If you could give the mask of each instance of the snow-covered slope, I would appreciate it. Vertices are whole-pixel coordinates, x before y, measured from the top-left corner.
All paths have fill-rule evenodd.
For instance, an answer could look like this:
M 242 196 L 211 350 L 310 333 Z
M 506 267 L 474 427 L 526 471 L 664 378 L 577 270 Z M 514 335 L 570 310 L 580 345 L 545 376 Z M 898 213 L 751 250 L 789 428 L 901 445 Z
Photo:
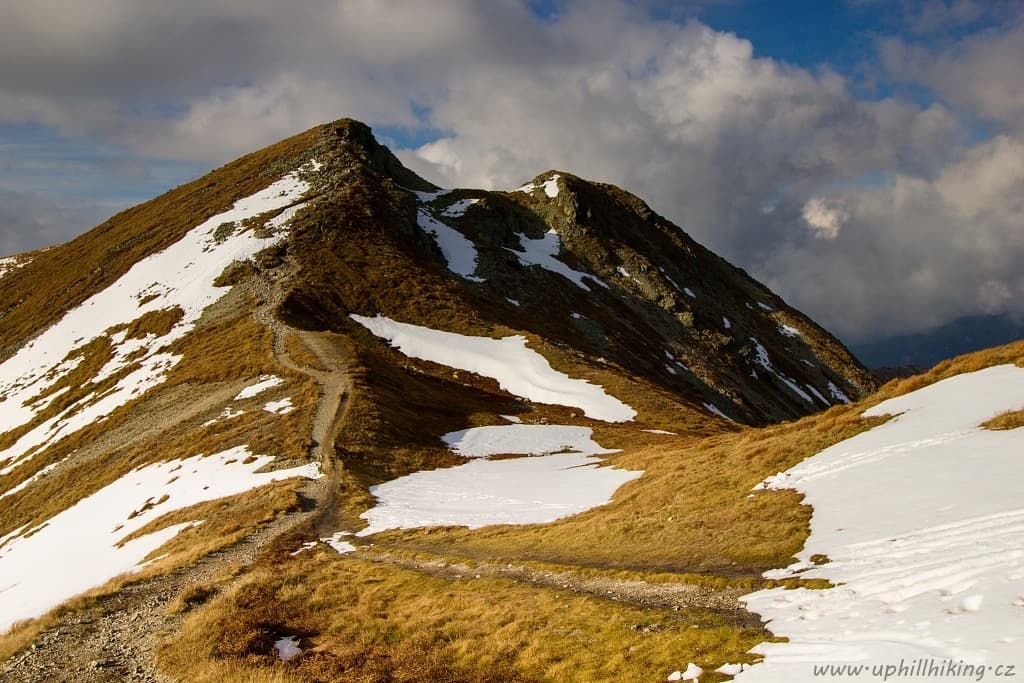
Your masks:
M 836 588 L 759 591 L 744 598 L 748 608 L 765 616 L 770 629 L 790 642 L 762 644 L 758 649 L 767 659 L 738 677 L 744 681 L 783 681 L 850 678 L 856 670 L 879 681 L 882 673 L 899 680 L 927 680 L 941 675 L 1000 680 L 996 667 L 1024 672 L 1024 478 L 1024 430 L 990 431 L 978 426 L 996 414 L 1024 407 L 1024 367 L 1004 365 L 957 376 L 882 403 L 865 412 L 865 416 L 895 415 L 889 422 L 831 447 L 765 483 L 768 488 L 796 488 L 813 507 L 812 532 L 797 564 L 769 576 L 829 579 Z M 815 556 L 827 556 L 827 563 L 815 565 Z
M 196 226 L 170 246 L 138 262 L 111 285 L 91 296 L 0 364 L 0 434 L 18 434 L 0 453 L 0 475 L 10 475 L 81 429 L 106 421 L 115 410 L 143 397 L 160 385 L 183 356 L 168 352 L 168 346 L 188 336 L 205 312 L 230 290 L 213 283 L 231 263 L 245 260 L 285 238 L 289 221 L 302 206 L 301 199 L 310 187 L 296 171 Z M 0 633 L 19 620 L 37 616 L 78 593 L 138 567 L 142 560 L 187 525 L 178 524 L 119 545 L 125 537 L 166 513 L 206 501 L 240 493 L 282 478 L 319 476 L 315 463 L 264 474 L 256 471 L 273 463 L 275 454 L 253 454 L 242 444 L 212 456 L 190 451 L 189 457 L 138 467 L 31 528 L 24 524 L 0 538 Z M 97 373 L 78 382 L 79 399 L 55 412 L 50 405 L 69 390 L 68 385 L 53 391 L 85 362 L 91 342 L 109 338 L 111 352 Z M 173 311 L 173 324 L 161 334 L 129 335 L 126 328 L 145 315 Z M 11 486 L 0 496 L 0 506 L 40 482 L 74 456 L 74 452 Z M 283 382 L 273 376 L 240 392 L 236 399 L 248 398 Z M 117 469 L 121 463 L 101 463 L 91 471 L 103 481 L 105 464 Z M 267 409 L 283 415 L 291 406 L 267 403 Z M 259 232 L 248 221 L 264 215 Z M 80 481 L 82 491 L 90 491 L 90 481 Z
M 244 446 L 221 453 L 154 464 L 133 471 L 33 529 L 21 529 L 0 539 L 0 634 L 17 621 L 39 616 L 68 599 L 123 573 L 138 570 L 146 557 L 189 524 L 178 524 L 123 542 L 127 537 L 163 515 L 205 501 L 226 497 L 275 481 L 292 477 L 320 477 L 316 464 L 265 473 L 257 472 L 274 460 L 267 456 L 253 457 Z

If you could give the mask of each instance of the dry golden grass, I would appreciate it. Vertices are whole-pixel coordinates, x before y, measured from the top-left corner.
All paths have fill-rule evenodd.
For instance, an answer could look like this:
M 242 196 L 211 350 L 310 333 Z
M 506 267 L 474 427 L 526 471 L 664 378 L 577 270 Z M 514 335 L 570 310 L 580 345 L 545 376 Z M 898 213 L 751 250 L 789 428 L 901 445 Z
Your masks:
M 184 317 L 184 311 L 176 306 L 171 308 L 154 311 L 147 313 L 128 324 L 107 331 L 110 335 L 122 328 L 126 331 L 126 338 L 133 339 L 141 339 L 151 334 L 158 338 L 166 335 Z
M 982 423 L 981 427 L 985 429 L 994 430 L 1010 430 L 1024 427 L 1024 409 L 1018 409 L 1004 412 Z
M 282 673 L 303 681 L 450 681 L 610 681 L 658 679 L 692 659 L 712 668 L 725 661 L 751 661 L 746 650 L 770 636 L 761 629 L 734 624 L 709 612 L 651 610 L 500 579 L 449 580 L 399 568 L 345 558 L 325 549 L 304 553 L 277 566 L 255 571 L 231 592 L 194 611 L 158 654 L 158 663 L 166 672 L 189 681 L 245 681 L 258 674 Z M 277 637 L 298 636 L 304 653 L 287 663 L 278 663 L 272 646 Z M 657 625 L 647 633 L 632 627 Z

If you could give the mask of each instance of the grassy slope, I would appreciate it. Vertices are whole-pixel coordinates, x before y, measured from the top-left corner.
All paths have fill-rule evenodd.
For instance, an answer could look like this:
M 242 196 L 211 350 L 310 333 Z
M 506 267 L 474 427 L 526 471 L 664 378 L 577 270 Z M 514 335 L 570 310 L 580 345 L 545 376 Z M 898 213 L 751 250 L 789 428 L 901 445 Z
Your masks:
M 610 459 L 618 465 L 645 469 L 644 477 L 621 488 L 612 504 L 553 524 L 528 527 L 494 527 L 477 530 L 437 529 L 378 534 L 365 560 L 338 555 L 324 547 L 294 556 L 288 554 L 303 537 L 290 538 L 240 585 L 192 612 L 179 635 L 165 643 L 160 662 L 167 670 L 189 680 L 375 681 L 554 680 L 654 680 L 692 660 L 709 669 L 726 661 L 752 660 L 745 650 L 770 635 L 706 607 L 677 610 L 633 605 L 496 575 L 515 566 L 527 580 L 531 569 L 580 578 L 602 576 L 644 581 L 649 587 L 689 581 L 732 596 L 731 587 L 757 588 L 763 569 L 787 564 L 806 538 L 809 512 L 795 492 L 776 491 L 747 496 L 756 482 L 880 421 L 858 418 L 865 408 L 951 376 L 1002 363 L 1024 364 L 1024 342 L 943 363 L 925 375 L 891 383 L 866 400 L 787 424 L 708 435 L 654 436 L 627 426 L 610 426 L 598 431 L 599 441 L 625 449 Z M 395 558 L 419 557 L 476 567 L 480 576 L 428 575 Z M 305 653 L 287 664 L 275 661 L 272 640 L 287 635 L 299 636 Z M 712 673 L 701 680 L 722 680 Z

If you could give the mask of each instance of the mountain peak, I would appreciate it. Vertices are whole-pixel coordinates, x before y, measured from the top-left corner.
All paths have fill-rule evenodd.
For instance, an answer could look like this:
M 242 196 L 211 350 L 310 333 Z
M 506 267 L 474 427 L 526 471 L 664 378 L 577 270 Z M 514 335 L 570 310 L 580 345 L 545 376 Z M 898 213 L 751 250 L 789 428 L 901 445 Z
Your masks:
M 354 119 L 343 118 L 319 127 L 321 142 L 316 151 L 316 155 L 324 157 L 320 162 L 328 165 L 328 174 L 353 163 L 360 164 L 375 173 L 392 179 L 401 186 L 416 191 L 434 191 L 441 189 L 425 180 L 404 166 L 387 147 L 378 142 L 369 126 Z

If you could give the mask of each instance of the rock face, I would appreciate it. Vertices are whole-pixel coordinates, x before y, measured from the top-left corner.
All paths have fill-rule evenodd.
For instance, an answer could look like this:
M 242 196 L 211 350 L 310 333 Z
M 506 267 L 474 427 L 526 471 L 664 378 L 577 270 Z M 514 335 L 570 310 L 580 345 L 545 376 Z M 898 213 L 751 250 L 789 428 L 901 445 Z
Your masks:
M 185 231 L 232 199 L 314 158 L 320 166 L 308 176 L 314 199 L 294 217 L 289 236 L 254 259 L 226 270 L 217 285 L 231 285 L 259 275 L 269 276 L 287 290 L 277 314 L 296 327 L 343 332 L 353 328 L 349 314 L 382 315 L 404 322 L 475 335 L 520 333 L 563 352 L 568 360 L 632 378 L 698 410 L 752 425 L 799 417 L 873 390 L 876 381 L 835 338 L 756 281 L 693 241 L 685 232 L 651 210 L 640 198 L 614 186 L 591 182 L 558 170 L 543 173 L 516 191 L 440 190 L 407 169 L 359 122 L 340 119 L 216 170 L 206 177 L 119 215 L 73 242 L 24 258 L 0 280 L 0 360 L 7 357 L 66 311 L 119 276 L 135 262 L 181 237 Z
M 571 354 L 579 362 L 611 369 L 652 385 L 699 409 L 750 424 L 762 424 L 808 414 L 874 389 L 875 380 L 834 337 L 743 272 L 708 251 L 634 195 L 614 186 L 590 182 L 561 171 L 546 171 L 516 191 L 439 190 L 408 171 L 357 122 L 343 121 L 321 128 L 321 197 L 314 210 L 296 224 L 288 248 L 301 270 L 281 313 L 296 324 L 341 331 L 349 314 L 384 315 L 400 321 L 466 333 L 493 334 L 508 330 L 530 333 Z

